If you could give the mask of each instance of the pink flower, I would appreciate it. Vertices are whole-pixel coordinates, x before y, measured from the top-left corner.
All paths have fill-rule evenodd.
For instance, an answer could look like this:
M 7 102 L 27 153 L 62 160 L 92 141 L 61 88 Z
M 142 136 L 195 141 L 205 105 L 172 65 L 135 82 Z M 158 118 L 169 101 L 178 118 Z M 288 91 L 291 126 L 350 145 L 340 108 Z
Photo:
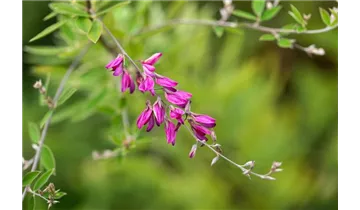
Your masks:
M 124 58 L 123 56 L 119 54 L 115 59 L 109 62 L 106 66 L 107 69 L 112 69 L 113 72 L 114 70 L 113 76 L 118 76 L 122 74 L 123 72 L 123 64 Z
M 153 78 L 151 76 L 145 75 L 145 79 L 141 81 L 138 87 L 141 92 L 144 92 L 149 91 L 153 96 L 155 95 L 154 84 L 155 86 Z
M 160 97 L 158 97 L 156 102 L 153 105 L 153 110 L 155 118 L 155 121 L 158 126 L 160 126 L 160 124 L 164 121 L 165 113 L 165 107 L 163 105 Z
M 150 57 L 141 63 L 145 64 L 152 65 L 152 66 L 159 60 L 162 55 L 162 53 L 156 53 L 154 54 Z
M 194 134 L 199 140 L 203 140 L 207 141 L 208 140 L 206 136 L 207 135 L 211 135 L 211 131 L 205 127 L 204 127 L 201 125 L 195 123 L 194 121 L 190 120 L 189 121 L 189 122 L 191 126 L 191 128 Z
M 167 143 L 170 144 L 170 142 L 173 146 L 175 145 L 176 135 L 176 131 L 175 124 L 169 120 L 165 120 L 165 124 L 164 129 L 165 127 L 165 132 L 167 140 Z
M 212 128 L 216 126 L 216 120 L 213 118 L 207 115 L 192 113 L 191 114 L 191 115 L 195 122 L 202 125 L 203 126 L 208 128 Z
M 155 115 L 151 114 L 148 124 L 148 126 L 146 130 L 148 132 L 152 130 L 155 124 L 155 121 L 154 116 Z
M 171 79 L 161 75 L 157 74 L 156 75 L 156 80 L 155 80 L 157 84 L 163 87 L 169 88 L 173 88 L 174 90 L 174 88 L 178 83 L 175 81 Z
M 147 101 L 146 103 L 147 107 L 146 108 L 139 116 L 137 120 L 137 125 L 139 129 L 140 129 L 149 122 L 151 117 L 152 117 L 152 108 L 150 104 L 150 101 Z
M 182 109 L 174 107 L 170 105 L 170 118 L 178 120 L 179 123 L 184 124 L 184 119 L 183 121 L 182 117 L 185 113 Z
M 165 91 L 165 97 L 169 102 L 178 106 L 182 108 L 186 108 L 185 107 L 189 101 L 189 100 L 192 96 L 192 94 L 184 91 L 179 91 L 179 90 L 175 92 L 167 91 Z
M 129 73 L 126 71 L 125 70 L 122 76 L 121 89 L 122 92 L 125 92 L 127 88 L 129 88 L 130 94 L 134 92 L 135 88 L 135 84 Z
M 155 68 L 154 66 L 147 64 L 142 64 L 143 69 L 145 74 L 149 76 L 154 76 Z
M 189 158 L 193 158 L 195 156 L 197 148 L 197 144 L 194 144 L 191 149 L 190 153 L 189 154 Z

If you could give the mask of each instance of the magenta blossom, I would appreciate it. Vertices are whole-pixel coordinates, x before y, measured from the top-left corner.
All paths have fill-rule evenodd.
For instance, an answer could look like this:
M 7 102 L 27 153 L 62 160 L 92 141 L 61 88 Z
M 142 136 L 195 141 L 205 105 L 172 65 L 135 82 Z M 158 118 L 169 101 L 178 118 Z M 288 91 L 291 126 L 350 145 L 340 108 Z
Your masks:
M 142 64 L 147 64 L 152 66 L 159 60 L 162 55 L 162 53 L 156 53 L 154 54 L 150 57 L 144 61 L 142 61 Z
M 197 144 L 194 144 L 191 149 L 190 153 L 189 154 L 189 158 L 193 158 L 195 156 L 197 148 Z
M 138 87 L 141 92 L 144 92 L 149 91 L 153 96 L 155 95 L 154 84 L 155 86 L 153 78 L 151 76 L 145 75 L 145 79 L 141 81 Z
M 148 126 L 146 130 L 148 132 L 152 130 L 155 124 L 155 121 L 154 116 L 155 115 L 151 114 L 148 124 Z
M 167 143 L 170 144 L 170 142 L 173 146 L 175 145 L 176 135 L 176 131 L 175 124 L 169 120 L 165 120 L 165 124 L 164 129 L 165 127 L 165 132 L 167 140 Z
M 187 92 L 178 90 L 179 91 L 173 92 L 169 91 L 165 91 L 165 97 L 169 102 L 182 108 L 186 108 L 184 107 L 188 104 L 189 100 L 192 96 L 192 94 Z
M 113 72 L 114 70 L 113 76 L 118 76 L 122 74 L 123 72 L 123 64 L 124 58 L 123 56 L 119 54 L 115 59 L 109 62 L 106 66 L 107 69 L 112 69 Z
M 199 140 L 203 140 L 207 141 L 208 140 L 206 136 L 207 135 L 211 135 L 211 131 L 205 127 L 201 125 L 195 123 L 194 121 L 190 120 L 189 121 L 190 125 L 191 123 L 191 128 L 194 134 Z
M 160 126 L 160 125 L 164 120 L 165 114 L 166 110 L 165 112 L 165 107 L 163 105 L 160 97 L 158 97 L 156 102 L 153 105 L 153 110 L 155 118 L 155 121 L 158 126 Z
M 137 120 L 137 125 L 139 129 L 140 129 L 149 122 L 151 117 L 152 117 L 152 108 L 149 100 L 148 102 L 147 100 L 146 105 L 147 107 L 146 108 L 139 116 Z M 150 125 L 147 127 L 151 127 Z
M 155 74 L 154 75 L 155 69 L 155 67 L 151 65 L 147 64 L 142 64 L 143 69 L 145 74 L 149 76 L 154 76 Z
M 184 121 L 182 117 L 185 113 L 182 109 L 174 107 L 170 105 L 170 118 L 178 120 L 179 123 L 184 124 Z
M 157 84 L 163 87 L 165 87 L 169 89 L 174 91 L 175 93 L 176 89 L 174 87 L 178 84 L 177 82 L 171 79 L 161 75 L 157 74 L 156 75 L 156 80 L 155 80 Z
M 122 76 L 121 87 L 121 91 L 124 92 L 125 92 L 127 88 L 129 88 L 130 94 L 134 92 L 135 88 L 135 84 L 129 73 L 125 70 L 124 71 L 124 72 Z
M 203 126 L 208 128 L 212 128 L 216 126 L 216 120 L 213 118 L 207 115 L 192 113 L 191 114 L 191 115 L 195 122 L 202 125 Z

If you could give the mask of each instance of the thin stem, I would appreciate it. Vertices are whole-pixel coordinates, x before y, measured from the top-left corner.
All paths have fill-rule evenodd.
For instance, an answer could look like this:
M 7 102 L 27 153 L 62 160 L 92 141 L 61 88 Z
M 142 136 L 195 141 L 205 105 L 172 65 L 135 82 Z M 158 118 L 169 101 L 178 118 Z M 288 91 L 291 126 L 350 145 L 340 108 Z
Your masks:
M 43 199 L 49 203 L 51 201 L 49 200 L 43 196 L 37 193 L 36 193 L 29 189 L 28 192 L 39 197 Z
M 53 101 L 55 106 L 54 107 L 54 111 L 50 113 L 50 115 L 45 124 L 41 134 L 38 147 L 35 154 L 34 161 L 32 166 L 31 171 L 35 171 L 37 168 L 40 158 L 41 151 L 44 143 L 48 128 L 51 122 L 52 117 L 56 107 L 56 104 L 60 96 L 69 77 L 73 71 L 79 63 L 88 50 L 90 46 L 90 44 L 89 44 L 85 46 L 85 47 L 75 59 L 69 67 L 62 79 L 54 97 Z M 27 191 L 26 189 L 28 188 L 25 188 L 23 194 L 23 201 L 24 199 Z
M 129 130 L 129 126 L 130 122 L 129 124 L 128 113 L 126 107 L 124 107 L 122 111 L 122 115 L 123 125 L 125 131 L 125 135 L 127 138 L 130 137 Z
M 310 30 L 299 32 L 295 30 L 291 29 L 273 28 L 268 27 L 255 24 L 251 23 L 242 22 L 242 23 L 231 22 L 219 21 L 208 20 L 186 19 L 173 19 L 163 24 L 157 25 L 144 30 L 140 30 L 132 35 L 135 36 L 145 33 L 163 28 L 169 26 L 184 24 L 185 25 L 198 25 L 219 26 L 231 28 L 239 28 L 243 27 L 253 29 L 259 31 L 270 33 L 280 33 L 301 34 L 315 34 L 327 32 L 337 27 L 338 26 L 337 24 L 333 26 L 320 29 Z

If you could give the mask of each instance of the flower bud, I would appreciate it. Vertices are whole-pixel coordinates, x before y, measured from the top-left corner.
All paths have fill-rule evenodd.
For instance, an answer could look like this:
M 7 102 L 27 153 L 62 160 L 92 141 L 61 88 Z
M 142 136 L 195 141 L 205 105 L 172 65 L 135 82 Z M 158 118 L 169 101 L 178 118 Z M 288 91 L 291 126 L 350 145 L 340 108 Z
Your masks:
M 197 144 L 194 144 L 191 149 L 190 153 L 189 154 L 189 158 L 193 158 L 195 156 L 197 148 Z
M 216 157 L 212 159 L 211 166 L 215 164 L 219 159 L 220 156 L 218 154 Z
M 39 81 L 36 81 L 33 86 L 35 89 L 38 89 L 42 87 L 42 83 L 40 79 Z

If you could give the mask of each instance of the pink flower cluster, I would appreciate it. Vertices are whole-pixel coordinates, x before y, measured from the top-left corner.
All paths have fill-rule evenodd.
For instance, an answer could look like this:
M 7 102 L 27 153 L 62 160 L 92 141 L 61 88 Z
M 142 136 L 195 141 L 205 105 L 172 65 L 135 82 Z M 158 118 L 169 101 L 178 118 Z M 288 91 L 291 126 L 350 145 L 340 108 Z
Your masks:
M 208 115 L 194 113 L 190 110 L 190 106 L 192 95 L 191 93 L 180 90 L 177 89 L 178 82 L 156 73 L 154 64 L 159 60 L 163 53 L 156 53 L 144 61 L 141 61 L 143 72 L 137 72 L 136 81 L 139 90 L 143 93 L 148 92 L 153 96 L 157 97 L 156 101 L 152 104 L 148 99 L 146 102 L 146 106 L 137 119 L 137 126 L 140 129 L 146 125 L 146 131 L 149 132 L 154 128 L 155 124 L 159 126 L 164 123 L 164 126 L 166 137 L 168 144 L 175 145 L 176 135 L 180 127 L 187 121 L 191 127 L 193 133 L 199 141 L 207 141 L 209 135 L 215 142 L 216 136 L 213 129 L 216 125 L 216 120 Z M 121 91 L 125 92 L 128 88 L 132 94 L 135 89 L 135 83 L 127 70 L 125 69 L 124 64 L 125 56 L 120 55 L 113 60 L 105 67 L 112 70 L 114 76 L 122 76 L 121 83 Z M 155 93 L 155 84 L 159 85 L 164 92 L 164 97 L 167 101 L 167 102 Z M 191 158 L 195 156 L 197 144 L 194 144 L 191 149 L 189 156 Z M 174 120 L 178 123 L 174 124 L 173 120 Z

